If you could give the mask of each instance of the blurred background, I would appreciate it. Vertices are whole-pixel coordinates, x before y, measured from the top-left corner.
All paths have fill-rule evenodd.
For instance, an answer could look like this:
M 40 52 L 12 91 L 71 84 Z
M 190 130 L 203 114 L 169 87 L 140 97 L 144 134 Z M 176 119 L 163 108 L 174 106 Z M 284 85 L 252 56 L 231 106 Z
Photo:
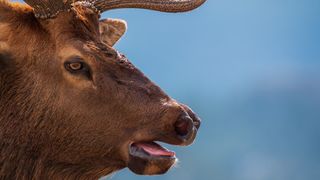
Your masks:
M 209 0 L 206 4 L 192 12 L 180 14 L 169 14 L 135 9 L 115 10 L 104 13 L 103 18 L 121 18 L 128 22 L 128 32 L 115 47 L 122 52 L 139 68 L 170 95 L 193 108 L 203 120 L 196 142 L 191 147 L 179 147 L 165 146 L 176 151 L 180 161 L 171 171 L 162 176 L 138 176 L 125 169 L 111 176 L 111 180 L 261 180 L 320 180 L 320 0 Z
M 166 146 L 176 151 L 180 161 L 177 166 L 165 175 L 152 177 L 138 176 L 127 170 L 121 171 L 111 176 L 111 180 L 273 180 L 320 180 L 320 0 L 208 0 L 206 4 L 192 12 L 180 14 L 168 14 L 137 9 L 115 10 L 104 13 L 103 18 L 122 18 L 128 22 L 128 32 L 115 47 L 122 52 L 140 69 L 174 98 L 191 106 L 203 120 L 196 142 L 191 147 L 178 147 Z

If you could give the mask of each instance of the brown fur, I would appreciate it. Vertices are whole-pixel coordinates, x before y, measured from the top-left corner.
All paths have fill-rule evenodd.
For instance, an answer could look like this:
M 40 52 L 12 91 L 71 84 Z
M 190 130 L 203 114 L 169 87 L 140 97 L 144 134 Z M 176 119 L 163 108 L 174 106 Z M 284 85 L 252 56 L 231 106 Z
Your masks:
M 102 42 L 100 37 L 98 16 L 88 9 L 77 8 L 73 11 L 60 13 L 57 18 L 48 20 L 39 20 L 34 17 L 32 10 L 28 5 L 14 4 L 1 0 L 0 5 L 0 169 L 0 179 L 96 179 L 127 166 L 128 155 L 127 147 L 130 142 L 137 141 L 149 141 L 159 140 L 174 144 L 183 144 L 175 138 L 173 124 L 181 114 L 192 114 L 190 109 L 181 105 L 169 97 L 137 69 L 123 56 L 119 56 L 116 50 Z M 68 73 L 64 68 L 63 64 L 65 60 L 76 55 L 83 58 L 92 69 L 92 79 L 88 79 Z

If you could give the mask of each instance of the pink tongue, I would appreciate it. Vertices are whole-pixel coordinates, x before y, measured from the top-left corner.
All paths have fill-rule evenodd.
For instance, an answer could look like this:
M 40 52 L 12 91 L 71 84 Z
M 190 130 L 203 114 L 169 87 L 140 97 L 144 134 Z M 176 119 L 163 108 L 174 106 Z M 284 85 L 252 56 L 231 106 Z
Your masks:
M 145 151 L 151 155 L 158 156 L 167 156 L 171 157 L 175 156 L 175 152 L 171 151 L 168 150 L 153 142 L 149 143 L 135 143 L 134 145 L 141 148 Z

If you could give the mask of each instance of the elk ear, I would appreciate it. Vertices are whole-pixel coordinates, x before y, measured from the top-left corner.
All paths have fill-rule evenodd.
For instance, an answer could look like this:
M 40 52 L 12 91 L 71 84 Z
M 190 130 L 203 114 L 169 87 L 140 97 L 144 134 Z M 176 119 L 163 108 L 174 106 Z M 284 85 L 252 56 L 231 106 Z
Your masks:
M 112 47 L 113 46 L 118 42 L 121 37 L 125 34 L 127 28 L 127 24 L 124 20 L 116 19 L 104 19 L 99 22 L 99 27 L 102 41 Z

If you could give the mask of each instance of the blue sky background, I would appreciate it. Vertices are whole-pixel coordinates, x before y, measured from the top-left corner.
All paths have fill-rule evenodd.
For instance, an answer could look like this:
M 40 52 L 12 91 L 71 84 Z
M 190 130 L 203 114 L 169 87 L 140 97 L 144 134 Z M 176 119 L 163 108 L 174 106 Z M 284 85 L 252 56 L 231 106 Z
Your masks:
M 128 22 L 128 31 L 124 38 L 116 45 L 117 49 L 126 54 L 129 59 L 147 75 L 173 97 L 189 105 L 202 117 L 203 121 L 196 143 L 189 147 L 169 147 L 177 152 L 180 163 L 166 175 L 152 177 L 138 176 L 125 169 L 111 176 L 111 180 L 199 180 L 320 180 L 320 0 L 209 0 L 204 6 L 192 12 L 180 14 L 169 14 L 135 9 L 115 10 L 104 13 L 102 17 L 121 18 Z

